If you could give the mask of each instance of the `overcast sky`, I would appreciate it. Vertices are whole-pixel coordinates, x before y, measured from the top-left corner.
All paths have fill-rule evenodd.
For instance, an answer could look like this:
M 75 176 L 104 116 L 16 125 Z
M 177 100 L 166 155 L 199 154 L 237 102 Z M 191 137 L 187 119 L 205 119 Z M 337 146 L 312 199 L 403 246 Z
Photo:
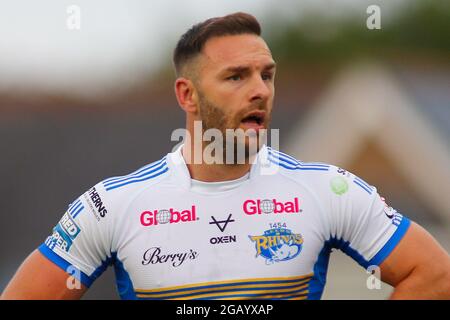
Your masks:
M 170 59 L 169 55 L 178 37 L 193 24 L 213 16 L 218 16 L 237 11 L 247 11 L 258 17 L 263 24 L 269 16 L 278 19 L 301 19 L 303 13 L 313 11 L 332 17 L 354 13 L 364 16 L 367 6 L 372 3 L 380 3 L 384 6 L 394 6 L 385 1 L 337 0 L 186 0 L 41 0 L 37 1 L 25 0 L 0 0 L 0 91 L 6 91 L 23 87 L 44 88 L 49 87 L 66 90 L 83 90 L 94 88 L 116 86 L 126 87 L 139 79 Z M 70 30 L 66 25 L 71 14 L 66 11 L 72 5 L 76 5 L 81 11 L 81 30 Z M 396 0 L 397 4 L 404 1 Z

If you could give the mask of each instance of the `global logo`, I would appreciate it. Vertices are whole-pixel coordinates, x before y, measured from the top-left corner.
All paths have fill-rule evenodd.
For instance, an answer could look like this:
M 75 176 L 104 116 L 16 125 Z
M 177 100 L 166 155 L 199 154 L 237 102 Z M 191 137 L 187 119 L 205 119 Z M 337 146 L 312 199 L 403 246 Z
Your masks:
M 161 210 L 160 209 L 156 215 L 156 219 L 159 224 L 165 224 L 169 223 L 172 217 L 172 213 L 168 210 L 164 209 Z
M 248 200 L 243 203 L 243 211 L 248 215 L 260 214 L 265 213 L 263 214 L 268 214 L 275 213 L 273 214 L 284 213 L 298 213 L 302 212 L 299 204 L 299 200 L 296 196 L 292 201 L 283 202 L 276 199 L 267 199 L 259 200 L 261 199 L 253 200 Z
M 301 234 L 293 233 L 290 229 L 282 228 L 274 228 L 265 231 L 263 235 L 255 236 L 249 236 L 250 240 L 255 243 L 256 254 L 256 258 L 260 256 L 264 258 L 267 265 L 291 260 L 297 257 L 301 252 L 303 245 L 303 238 Z
M 261 201 L 261 208 L 262 212 L 267 214 L 270 213 L 274 212 L 275 208 L 273 201 L 266 199 Z
M 140 217 L 140 221 L 141 225 L 145 226 L 149 226 L 161 224 L 168 224 L 184 222 L 192 222 L 200 219 L 196 216 L 196 207 L 193 205 L 190 209 L 186 210 L 178 211 L 172 208 L 168 210 L 166 209 L 150 211 L 145 211 L 141 213 Z

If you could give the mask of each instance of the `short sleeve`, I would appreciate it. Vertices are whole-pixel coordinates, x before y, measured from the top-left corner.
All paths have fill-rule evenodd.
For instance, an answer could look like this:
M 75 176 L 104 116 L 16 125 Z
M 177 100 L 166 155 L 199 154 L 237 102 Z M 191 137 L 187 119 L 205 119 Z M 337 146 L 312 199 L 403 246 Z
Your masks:
M 102 184 L 97 184 L 82 195 L 70 204 L 60 220 L 53 229 L 52 233 L 38 249 L 42 254 L 62 269 L 79 279 L 85 286 L 89 287 L 103 272 L 112 261 L 110 231 L 109 225 L 110 215 L 105 192 Z
M 386 204 L 385 200 L 378 194 L 377 189 L 369 184 L 359 177 L 340 168 L 336 168 L 329 180 L 329 189 L 331 194 L 330 207 L 330 237 L 328 241 L 331 247 L 338 248 L 350 256 L 361 265 L 366 268 L 372 265 L 379 266 L 398 244 L 405 234 L 410 224 L 410 220 L 393 208 Z

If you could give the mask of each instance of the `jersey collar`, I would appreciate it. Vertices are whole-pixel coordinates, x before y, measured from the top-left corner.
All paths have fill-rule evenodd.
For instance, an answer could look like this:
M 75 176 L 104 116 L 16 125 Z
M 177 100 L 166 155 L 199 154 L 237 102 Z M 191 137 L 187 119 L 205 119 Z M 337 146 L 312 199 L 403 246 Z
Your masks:
M 252 165 L 248 173 L 247 173 L 242 177 L 235 180 L 220 182 L 212 182 L 210 183 L 192 180 L 184 158 L 182 154 L 182 149 L 184 145 L 182 143 L 174 152 L 167 154 L 167 160 L 169 168 L 172 172 L 173 182 L 181 187 L 185 189 L 197 188 L 199 186 L 203 189 L 208 188 L 208 184 L 213 189 L 230 189 L 234 184 L 234 186 L 247 179 L 253 179 L 261 174 L 267 165 L 268 157 L 267 158 L 268 151 L 266 145 L 262 146 L 255 159 L 255 161 Z

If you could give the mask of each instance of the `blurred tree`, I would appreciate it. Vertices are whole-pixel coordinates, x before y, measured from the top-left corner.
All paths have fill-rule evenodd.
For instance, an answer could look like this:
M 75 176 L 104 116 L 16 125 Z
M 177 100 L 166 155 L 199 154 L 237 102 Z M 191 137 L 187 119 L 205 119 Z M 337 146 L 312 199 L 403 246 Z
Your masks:
M 342 21 L 337 23 L 323 16 L 311 15 L 297 23 L 281 27 L 283 32 L 269 35 L 268 41 L 275 57 L 284 64 L 288 64 L 293 67 L 312 63 L 333 68 L 357 58 L 398 59 L 398 58 L 427 56 L 431 58 L 446 62 L 450 62 L 450 4 L 442 1 L 433 0 L 410 2 L 388 21 L 382 20 L 382 30 L 369 30 L 361 16 L 357 17 L 350 15 Z M 281 22 L 277 20 L 272 27 L 275 31 Z M 368 17 L 363 15 L 364 20 Z

